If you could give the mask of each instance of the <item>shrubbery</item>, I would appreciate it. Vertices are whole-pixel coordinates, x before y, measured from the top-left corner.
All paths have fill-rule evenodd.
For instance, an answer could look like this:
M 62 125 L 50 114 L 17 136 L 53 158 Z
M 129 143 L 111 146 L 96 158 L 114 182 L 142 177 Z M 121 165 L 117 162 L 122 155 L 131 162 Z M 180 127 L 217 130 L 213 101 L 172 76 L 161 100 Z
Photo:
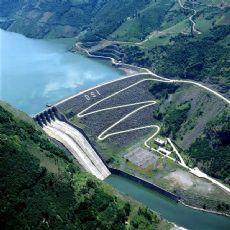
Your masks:
M 120 229 L 126 229 L 126 221 L 141 217 L 143 226 L 155 226 L 160 221 L 158 217 L 146 208 L 147 215 L 135 211 L 137 208 L 121 199 L 117 197 L 109 186 L 105 185 L 94 177 L 83 171 L 69 160 L 63 151 L 59 149 L 49 141 L 38 127 L 16 117 L 0 105 L 0 198 L 0 224 L 3 229 Z M 52 172 L 47 168 L 40 166 L 39 156 L 45 156 L 47 160 L 55 158 L 55 161 L 49 161 L 51 169 L 58 161 L 58 167 L 61 167 L 57 173 Z
M 188 152 L 190 156 L 197 165 L 198 162 L 200 166 L 207 174 L 216 178 L 224 180 L 226 183 L 230 184 L 230 155 L 229 157 L 230 149 L 230 125 L 229 118 L 230 120 L 229 110 L 226 110 L 223 114 L 217 117 L 211 122 L 210 122 L 205 130 L 204 135 L 200 136 L 191 146 Z

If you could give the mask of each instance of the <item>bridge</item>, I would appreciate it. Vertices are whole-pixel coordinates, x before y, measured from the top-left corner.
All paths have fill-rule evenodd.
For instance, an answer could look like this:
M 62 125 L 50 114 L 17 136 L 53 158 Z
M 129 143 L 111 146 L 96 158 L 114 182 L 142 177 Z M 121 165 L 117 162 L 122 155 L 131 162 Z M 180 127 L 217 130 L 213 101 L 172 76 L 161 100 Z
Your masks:
M 34 116 L 33 118 L 43 129 L 50 137 L 62 143 L 77 160 L 82 167 L 87 171 L 97 177 L 98 179 L 103 180 L 110 175 L 110 172 L 105 165 L 84 135 L 77 129 L 63 121 L 63 115 L 61 115 L 55 107 L 51 107 Z

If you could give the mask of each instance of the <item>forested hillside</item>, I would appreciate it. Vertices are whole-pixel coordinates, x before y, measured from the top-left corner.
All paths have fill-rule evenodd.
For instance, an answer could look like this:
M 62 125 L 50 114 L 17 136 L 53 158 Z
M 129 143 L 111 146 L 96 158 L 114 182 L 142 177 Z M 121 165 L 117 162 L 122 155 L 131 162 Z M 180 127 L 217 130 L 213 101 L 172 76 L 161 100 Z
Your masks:
M 71 0 L 1 0 L 0 5 L 0 27 L 6 30 L 21 33 L 29 37 L 38 38 L 48 38 L 75 37 L 77 41 L 83 42 L 85 47 L 96 46 L 98 50 L 94 54 L 116 57 L 120 54 L 119 58 L 126 63 L 148 68 L 160 75 L 168 78 L 187 79 L 201 82 L 228 98 L 230 97 L 229 64 L 230 56 L 229 44 L 230 32 L 230 2 L 226 0 L 217 0 L 213 1 L 205 0 Z M 225 124 L 229 123 L 229 112 L 221 116 L 223 106 L 220 101 L 203 96 L 198 97 L 199 91 L 196 96 L 193 90 L 183 89 L 180 98 L 185 98 L 182 104 L 174 100 L 167 108 L 163 114 L 159 113 L 154 115 L 164 123 L 164 134 L 172 136 L 183 150 L 189 153 L 190 159 L 195 166 L 197 164 L 207 173 L 229 183 L 229 138 L 223 142 L 223 136 L 229 137 L 229 129 Z M 189 104 L 185 101 L 192 95 Z M 196 112 L 191 116 L 191 110 Z M 189 109 L 191 104 L 194 109 Z M 85 43 L 90 41 L 94 43 Z
M 118 0 L 114 1 L 110 0 L 91 0 L 87 1 L 75 0 L 41 0 L 37 1 L 23 0 L 2 0 L 0 6 L 1 10 L 0 15 L 2 19 L 0 22 L 0 27 L 12 31 L 22 33 L 29 37 L 43 38 L 44 37 L 72 37 L 77 35 L 82 31 L 87 30 L 87 34 L 92 35 L 98 35 L 102 37 L 106 37 L 117 29 L 127 17 L 135 15 L 140 10 L 146 6 L 151 0 L 141 0 L 137 1 L 133 0 Z
M 230 50 L 229 46 L 225 43 L 226 39 L 229 35 L 230 27 L 228 24 L 214 27 L 207 32 L 197 37 L 185 35 L 178 35 L 170 39 L 170 43 L 164 45 L 160 45 L 149 48 L 143 47 L 132 47 L 125 45 L 122 49 L 124 53 L 128 53 L 130 55 L 126 55 L 125 62 L 147 67 L 148 67 L 157 72 L 158 74 L 172 78 L 191 79 L 198 81 L 202 81 L 214 85 L 220 85 L 222 93 L 228 93 L 230 89 L 229 73 L 229 56 Z
M 0 221 L 2 229 L 137 229 L 167 229 L 171 226 L 161 219 L 155 214 L 146 208 L 126 199 L 117 193 L 108 185 L 99 181 L 94 177 L 83 171 L 70 156 L 50 142 L 47 137 L 39 127 L 35 125 L 31 118 L 24 114 L 1 102 L 0 107 L 0 197 Z
M 230 28 L 229 24 L 230 20 L 230 2 L 218 0 L 211 3 L 205 0 L 188 0 L 184 1 L 178 0 L 90 0 L 86 1 L 78 0 L 41 0 L 37 1 L 19 0 L 3 0 L 0 4 L 0 27 L 6 30 L 18 32 L 30 37 L 37 38 L 45 38 L 76 37 L 76 40 L 87 41 L 92 41 L 104 39 L 129 42 L 128 44 L 120 44 L 121 51 L 125 54 L 125 62 L 147 67 L 167 77 L 187 78 L 219 85 L 224 94 L 229 90 L 230 85 L 228 77 L 229 73 L 229 44 Z
M 201 169 L 206 172 L 210 175 L 214 177 L 219 179 L 223 179 L 225 183 L 230 184 L 230 124 L 230 110 L 226 108 L 226 111 L 218 116 L 210 122 L 208 124 L 205 130 L 204 135 L 200 136 L 191 146 L 189 150 L 189 156 L 194 160 L 195 164 L 198 164 Z

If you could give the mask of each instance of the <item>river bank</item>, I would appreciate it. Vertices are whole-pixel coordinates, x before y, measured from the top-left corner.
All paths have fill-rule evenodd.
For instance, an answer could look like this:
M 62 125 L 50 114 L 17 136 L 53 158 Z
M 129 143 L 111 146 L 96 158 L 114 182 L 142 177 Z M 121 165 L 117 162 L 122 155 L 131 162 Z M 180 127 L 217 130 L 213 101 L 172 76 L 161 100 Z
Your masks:
M 80 58 L 78 59 L 73 58 L 73 64 L 76 68 L 73 72 L 72 78 L 70 78 L 65 73 L 60 80 L 60 84 L 66 86 L 65 90 L 68 94 L 67 95 L 62 91 L 63 87 L 58 88 L 59 85 L 48 85 L 53 86 L 52 90 L 47 91 L 47 97 L 43 98 L 36 98 L 37 93 L 43 92 L 47 86 L 47 82 L 41 77 L 40 72 L 44 67 L 43 65 L 39 65 L 29 62 L 30 57 L 23 63 L 25 70 L 32 69 L 37 73 L 37 75 L 27 74 L 22 75 L 24 78 L 18 75 L 19 82 L 12 79 L 7 80 L 11 80 L 10 85 L 11 86 L 13 81 L 18 87 L 19 91 L 14 98 L 14 102 L 13 104 L 30 114 L 34 114 L 43 109 L 47 103 L 53 103 L 74 94 L 84 89 L 76 87 L 71 88 L 71 84 L 64 84 L 66 80 L 70 79 L 69 83 L 76 83 L 77 80 L 75 71 L 77 72 L 79 66 L 83 66 L 83 70 L 84 75 L 90 84 L 95 85 L 101 84 L 106 81 L 112 81 L 120 76 L 120 74 L 115 68 L 111 68 L 107 65 L 106 74 L 95 82 L 92 77 L 96 76 L 105 70 L 104 68 L 105 64 L 98 64 L 99 62 L 95 60 L 88 62 L 89 59 Z M 212 226 L 214 227 L 211 229 L 226 229 L 229 225 L 228 219 L 216 218 L 216 215 L 212 216 L 206 214 L 202 212 L 198 211 L 194 218 L 190 219 L 194 212 L 191 213 L 191 208 L 185 209 L 189 211 L 184 219 L 184 211 L 177 208 L 182 206 L 159 194 L 149 190 L 140 185 L 132 187 L 129 183 L 130 181 L 125 181 L 120 188 L 120 182 L 113 177 L 109 179 L 110 183 L 114 183 L 114 187 L 137 200 L 143 203 L 155 211 L 160 213 L 165 218 L 169 215 L 170 221 L 174 222 L 178 225 L 195 226 L 190 229 L 209 229 L 203 227 Z M 63 61 L 63 57 L 55 59 L 55 64 L 52 70 L 47 72 L 51 74 L 49 79 L 49 83 L 56 82 L 59 72 L 55 73 L 59 66 L 61 66 L 60 63 L 65 64 L 68 68 L 72 66 L 72 60 L 69 64 Z M 48 60 L 54 60 L 56 47 L 48 56 L 42 53 L 39 59 L 50 64 Z M 18 37 L 13 35 L 12 42 L 10 45 L 15 44 L 20 44 L 21 46 L 22 41 L 17 41 Z M 38 44 L 33 42 L 31 49 L 35 49 L 36 53 L 41 48 Z M 12 50 L 14 56 L 16 51 L 18 51 L 22 59 L 22 53 L 25 53 L 26 49 L 23 52 L 19 48 Z M 9 94 L 14 94 L 12 87 L 7 87 Z M 28 41 L 26 37 L 24 41 L 25 46 L 28 46 Z M 96 64 L 89 72 L 88 69 L 92 67 L 92 62 Z M 173 209 L 171 204 L 176 204 L 178 204 Z M 5 97 L 8 101 L 12 98 L 8 98 L 6 94 Z M 29 83 L 29 90 L 25 83 Z M 146 198 L 147 202 L 143 201 L 142 198 Z M 156 204 L 155 199 L 161 202 Z M 92 86 L 84 86 L 88 89 Z M 123 180 L 120 176 L 118 180 Z M 87 71 L 91 74 L 86 75 Z M 109 78 L 113 75 L 114 79 Z M 143 194 L 142 192 L 146 191 L 148 192 Z M 24 98 L 20 97 L 25 94 Z M 94 72 L 96 68 L 98 72 Z M 79 73 L 80 77 L 83 73 Z M 3 89 L 6 89 L 5 84 Z M 181 220 L 184 223 L 180 224 Z M 50 97 L 52 101 L 48 100 Z M 18 84 L 23 83 L 21 86 Z M 45 70 L 49 70 L 46 67 Z M 44 75 L 45 78 L 48 75 Z M 32 91 L 34 95 L 31 95 Z M 126 191 L 123 190 L 125 187 Z
M 107 60 L 111 60 L 111 61 L 113 65 L 114 66 L 118 68 L 120 68 L 124 66 L 127 68 L 130 66 L 133 68 L 137 68 L 139 71 L 141 68 L 130 65 L 127 65 L 121 62 L 115 62 L 117 61 L 113 58 L 110 58 L 106 56 L 106 57 L 94 55 L 90 54 L 86 49 L 81 49 L 81 48 L 80 44 L 76 44 L 77 49 L 81 52 L 82 52 L 88 56 L 88 57 L 95 58 L 101 58 Z M 201 207 L 194 207 L 199 209 L 206 212 L 210 211 L 211 213 L 215 212 L 215 213 L 220 215 L 224 214 L 225 215 L 229 215 L 221 212 L 215 211 L 214 211 L 210 209 L 206 208 L 208 209 L 202 209 Z M 143 68 L 142 70 L 145 72 L 147 72 L 147 69 Z M 191 202 L 189 202 L 192 208 L 193 207 L 195 206 L 193 206 L 191 204 Z M 98 87 L 94 87 L 95 90 Z M 158 76 L 156 76 L 160 78 L 162 77 Z

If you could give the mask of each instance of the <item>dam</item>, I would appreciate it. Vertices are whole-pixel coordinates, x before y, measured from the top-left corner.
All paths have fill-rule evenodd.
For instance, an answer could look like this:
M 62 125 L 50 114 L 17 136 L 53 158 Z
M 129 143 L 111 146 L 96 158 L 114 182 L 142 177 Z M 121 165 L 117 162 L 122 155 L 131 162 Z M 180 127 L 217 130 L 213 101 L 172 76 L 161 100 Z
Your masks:
M 98 179 L 103 180 L 108 177 L 111 173 L 92 147 L 88 141 L 80 131 L 63 121 L 63 117 L 59 114 L 57 109 L 54 106 L 38 114 L 33 118 L 43 129 L 49 136 L 58 141 L 62 143 L 71 153 L 85 170 L 98 178 Z

